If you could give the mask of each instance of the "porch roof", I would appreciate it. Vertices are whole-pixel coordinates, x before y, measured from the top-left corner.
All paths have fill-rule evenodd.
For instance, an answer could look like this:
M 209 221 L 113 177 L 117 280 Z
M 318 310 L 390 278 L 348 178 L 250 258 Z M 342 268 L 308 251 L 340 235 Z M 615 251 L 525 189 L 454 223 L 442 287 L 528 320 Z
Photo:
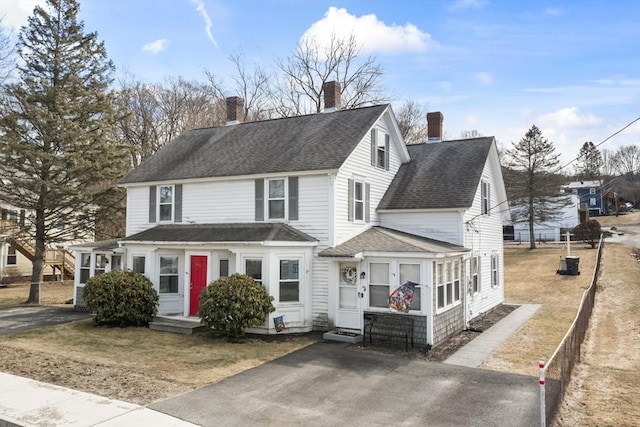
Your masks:
M 122 243 L 139 242 L 190 243 L 250 242 L 254 243 L 271 241 L 308 243 L 318 241 L 312 237 L 286 224 L 280 223 L 224 223 L 222 224 L 173 224 L 159 225 L 141 232 L 126 237 L 120 240 Z
M 70 250 L 80 250 L 105 251 L 112 251 L 118 249 L 119 247 L 118 239 L 109 239 L 111 240 L 106 240 L 90 242 L 82 243 L 68 246 Z
M 436 254 L 450 254 L 469 251 L 469 249 L 464 247 L 391 229 L 383 227 L 373 227 L 345 242 L 335 247 L 325 249 L 319 253 L 320 256 L 327 257 L 353 257 L 362 252 L 397 252 L 401 253 L 414 252 L 426 252 Z

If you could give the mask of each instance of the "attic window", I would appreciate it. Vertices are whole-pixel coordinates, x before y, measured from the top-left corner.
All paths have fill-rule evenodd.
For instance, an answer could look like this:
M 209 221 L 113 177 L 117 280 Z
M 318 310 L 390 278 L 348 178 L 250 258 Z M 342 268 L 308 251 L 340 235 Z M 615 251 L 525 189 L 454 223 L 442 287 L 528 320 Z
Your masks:
M 481 214 L 490 214 L 490 183 L 485 181 L 481 181 Z
M 375 128 L 371 130 L 371 165 L 381 169 L 389 170 L 389 159 L 390 137 L 388 134 L 384 134 L 384 138 L 379 138 L 379 131 Z

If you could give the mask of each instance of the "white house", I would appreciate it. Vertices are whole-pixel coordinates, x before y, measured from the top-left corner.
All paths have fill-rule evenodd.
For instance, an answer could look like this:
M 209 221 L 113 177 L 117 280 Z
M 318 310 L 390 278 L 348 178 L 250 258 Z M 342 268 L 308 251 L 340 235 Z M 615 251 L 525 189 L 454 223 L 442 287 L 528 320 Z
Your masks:
M 539 223 L 534 223 L 534 235 L 536 240 L 543 241 L 560 241 L 565 237 L 565 233 L 574 229 L 580 222 L 580 197 L 575 194 L 566 194 L 555 198 L 559 205 L 560 215 L 552 221 L 547 221 Z M 529 242 L 530 238 L 529 227 L 529 222 L 522 222 L 514 223 L 511 219 L 505 220 L 505 225 L 512 227 L 510 232 L 505 234 L 505 240 L 511 240 L 521 242 Z
M 219 277 L 236 272 L 247 274 L 264 285 L 274 298 L 275 316 L 284 315 L 288 331 L 300 331 L 340 329 L 362 332 L 364 312 L 392 312 L 387 302 L 390 293 L 408 280 L 418 284 L 410 312 L 396 314 L 416 318 L 414 333 L 418 344 L 434 345 L 464 328 L 466 321 L 503 302 L 503 266 L 502 221 L 508 210 L 495 141 L 492 137 L 405 146 L 390 104 L 346 110 L 340 110 L 340 84 L 326 83 L 324 113 L 242 124 L 242 99 L 227 99 L 228 126 L 187 131 L 125 176 L 120 183 L 127 191 L 126 238 L 77 248 L 75 305 L 82 305 L 82 289 L 88 277 L 116 268 L 126 268 L 146 274 L 160 294 L 159 315 L 193 317 L 198 311 L 198 296 L 205 286 Z M 442 137 L 442 113 L 429 113 L 431 141 Z M 252 332 L 276 333 L 272 320 Z

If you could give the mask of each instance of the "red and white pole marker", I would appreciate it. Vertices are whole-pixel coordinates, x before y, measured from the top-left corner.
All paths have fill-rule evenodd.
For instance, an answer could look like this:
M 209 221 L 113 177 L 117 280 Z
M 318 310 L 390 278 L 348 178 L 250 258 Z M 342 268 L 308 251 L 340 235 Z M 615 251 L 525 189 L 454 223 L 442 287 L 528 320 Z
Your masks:
M 545 365 L 544 361 L 539 361 L 539 379 L 540 401 L 540 422 L 541 427 L 546 427 L 546 415 L 545 392 L 545 372 L 544 374 Z

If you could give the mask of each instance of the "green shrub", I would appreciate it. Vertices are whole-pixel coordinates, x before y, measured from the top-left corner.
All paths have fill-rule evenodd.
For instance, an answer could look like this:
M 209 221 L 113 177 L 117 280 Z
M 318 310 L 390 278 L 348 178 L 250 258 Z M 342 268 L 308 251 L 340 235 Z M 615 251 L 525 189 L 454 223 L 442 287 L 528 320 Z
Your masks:
M 229 277 L 222 277 L 208 285 L 200 296 L 199 316 L 204 324 L 216 330 L 226 332 L 228 336 L 235 338 L 243 336 L 246 328 L 264 325 L 269 313 L 275 311 L 272 301 L 273 297 L 269 296 L 266 290 L 261 284 L 257 283 L 250 276 L 235 274 Z
M 149 279 L 141 274 L 128 271 L 114 271 L 89 278 L 84 288 L 84 296 L 88 309 L 96 314 L 95 319 L 96 324 L 115 324 L 120 326 L 133 325 L 146 325 L 153 319 L 157 312 L 158 300 L 158 295 Z
M 599 241 L 601 233 L 601 227 L 600 223 L 596 220 L 589 220 L 576 226 L 572 231 L 576 238 L 590 244 L 592 248 L 595 248 Z

